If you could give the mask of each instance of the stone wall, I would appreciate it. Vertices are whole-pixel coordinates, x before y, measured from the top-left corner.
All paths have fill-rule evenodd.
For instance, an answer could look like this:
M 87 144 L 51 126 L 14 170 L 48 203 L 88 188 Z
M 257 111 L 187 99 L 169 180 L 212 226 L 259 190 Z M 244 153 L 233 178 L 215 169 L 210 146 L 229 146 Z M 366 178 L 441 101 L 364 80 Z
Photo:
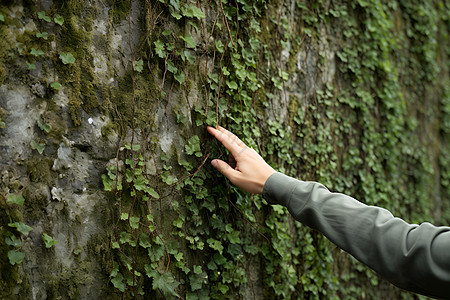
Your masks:
M 3 1 L 0 7 L 0 193 L 0 296 L 5 299 L 181 298 L 185 299 L 234 298 L 246 299 L 301 298 L 378 298 L 383 296 L 413 298 L 411 294 L 396 289 L 332 245 L 318 233 L 293 222 L 284 208 L 269 205 L 260 197 L 245 194 L 228 183 L 208 164 L 212 158 L 227 159 L 227 152 L 206 134 L 206 124 L 228 127 L 259 152 L 278 170 L 305 180 L 319 180 L 335 191 L 349 193 L 366 203 L 384 206 L 411 222 L 433 221 L 440 225 L 450 221 L 450 207 L 446 199 L 450 176 L 446 118 L 450 114 L 448 4 L 434 0 L 415 6 L 399 1 L 384 3 L 377 1 L 192 1 L 94 0 L 78 1 Z M 44 233 L 52 237 L 58 243 L 43 239 Z

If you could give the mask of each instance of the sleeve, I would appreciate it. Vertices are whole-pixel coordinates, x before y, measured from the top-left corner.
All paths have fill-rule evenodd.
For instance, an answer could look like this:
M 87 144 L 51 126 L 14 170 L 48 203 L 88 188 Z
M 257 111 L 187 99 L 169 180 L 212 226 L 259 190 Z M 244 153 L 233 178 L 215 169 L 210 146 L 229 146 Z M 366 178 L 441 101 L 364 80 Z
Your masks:
M 401 219 L 395 217 L 388 211 L 382 208 L 366 205 L 344 194 L 333 193 L 319 183 L 300 181 L 279 173 L 274 173 L 267 180 L 263 189 L 263 197 L 272 204 L 279 204 L 285 206 L 296 220 L 323 233 L 328 239 L 398 287 L 411 291 L 429 296 L 450 299 L 450 227 L 436 227 L 429 223 L 418 225 L 409 224 Z

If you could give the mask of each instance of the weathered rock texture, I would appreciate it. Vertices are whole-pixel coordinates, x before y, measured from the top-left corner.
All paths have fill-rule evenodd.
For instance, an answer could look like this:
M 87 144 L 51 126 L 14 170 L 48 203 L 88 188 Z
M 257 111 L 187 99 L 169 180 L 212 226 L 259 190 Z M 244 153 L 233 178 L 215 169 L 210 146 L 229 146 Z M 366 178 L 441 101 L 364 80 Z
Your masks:
M 251 1 L 153 1 L 135 0 L 79 1 L 2 1 L 0 8 L 0 250 L 0 298 L 5 299 L 202 298 L 287 299 L 414 297 L 395 288 L 331 245 L 323 236 L 293 222 L 284 209 L 267 205 L 260 197 L 247 195 L 231 186 L 208 165 L 211 158 L 228 156 L 206 133 L 206 124 L 227 126 L 258 151 L 278 170 L 306 180 L 319 180 L 334 190 L 351 194 L 365 203 L 384 206 L 411 222 L 429 221 L 446 225 L 450 220 L 449 192 L 450 166 L 448 137 L 450 109 L 449 64 L 449 4 L 444 1 Z M 42 233 L 50 235 L 59 242 L 47 249 Z M 18 194 L 25 198 L 23 206 L 11 200 Z M 17 226 L 23 223 L 33 228 L 29 233 Z M 11 258 L 18 253 L 25 253 L 22 261 Z M 76 61 L 64 61 L 65 54 L 70 53 Z

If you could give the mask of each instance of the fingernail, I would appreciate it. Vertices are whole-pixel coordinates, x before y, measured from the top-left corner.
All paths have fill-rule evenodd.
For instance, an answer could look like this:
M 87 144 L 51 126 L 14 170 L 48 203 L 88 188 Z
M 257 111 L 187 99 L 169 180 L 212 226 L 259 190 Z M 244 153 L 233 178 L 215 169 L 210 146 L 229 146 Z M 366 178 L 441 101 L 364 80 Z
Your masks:
M 214 167 L 217 167 L 218 163 L 216 160 L 212 160 L 211 163 Z

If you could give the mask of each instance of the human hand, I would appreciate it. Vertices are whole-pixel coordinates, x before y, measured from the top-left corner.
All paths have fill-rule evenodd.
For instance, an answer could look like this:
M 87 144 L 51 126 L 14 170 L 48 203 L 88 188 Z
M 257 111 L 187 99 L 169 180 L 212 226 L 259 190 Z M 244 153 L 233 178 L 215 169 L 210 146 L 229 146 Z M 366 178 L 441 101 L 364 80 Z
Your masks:
M 208 126 L 207 130 L 229 150 L 236 162 L 236 167 L 232 168 L 230 165 L 223 161 L 215 158 L 211 163 L 215 168 L 229 179 L 233 184 L 247 192 L 252 193 L 261 194 L 265 183 L 269 176 L 275 172 L 275 170 L 267 164 L 261 156 L 254 150 L 248 147 L 236 136 L 227 130 L 219 126 L 215 128 Z

